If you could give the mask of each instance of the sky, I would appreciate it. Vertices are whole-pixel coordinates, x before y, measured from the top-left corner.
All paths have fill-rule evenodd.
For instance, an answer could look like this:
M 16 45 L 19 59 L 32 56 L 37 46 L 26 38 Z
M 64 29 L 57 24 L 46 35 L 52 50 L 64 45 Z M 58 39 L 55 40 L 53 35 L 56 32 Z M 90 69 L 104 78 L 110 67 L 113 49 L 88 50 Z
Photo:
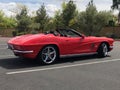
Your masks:
M 13 13 L 15 9 L 16 8 L 18 3 L 21 3 L 27 6 L 29 11 L 29 13 L 30 13 L 37 10 L 40 6 L 44 3 L 44 4 L 46 8 L 46 10 L 49 16 L 53 16 L 55 12 L 56 11 L 60 9 L 61 9 L 61 5 L 63 2 L 63 1 L 67 2 L 70 0 L 0 0 L 0 10 L 3 10 L 5 14 L 5 15 L 10 16 L 12 15 L 13 16 L 16 14 L 14 13 Z M 96 5 L 98 11 L 100 11 L 107 10 L 105 11 L 111 10 L 112 0 L 93 0 L 95 5 Z M 77 10 L 80 11 L 85 11 L 86 7 L 90 0 L 73 0 L 74 2 L 77 6 Z

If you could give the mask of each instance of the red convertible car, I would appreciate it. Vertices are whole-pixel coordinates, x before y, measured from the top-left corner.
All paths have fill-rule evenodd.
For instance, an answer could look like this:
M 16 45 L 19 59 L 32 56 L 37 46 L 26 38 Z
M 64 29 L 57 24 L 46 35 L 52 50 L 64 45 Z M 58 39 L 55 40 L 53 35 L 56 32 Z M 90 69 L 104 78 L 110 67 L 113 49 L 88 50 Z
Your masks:
M 103 57 L 107 56 L 109 51 L 111 51 L 113 48 L 113 44 L 114 40 L 111 38 L 104 37 L 100 37 L 88 36 L 88 37 L 81 34 L 72 29 L 61 29 L 54 31 L 50 31 L 46 33 L 36 34 L 32 34 L 19 36 L 15 37 L 8 41 L 8 47 L 13 51 L 16 56 L 21 56 L 25 58 L 29 58 L 33 59 L 37 58 L 37 60 L 38 60 L 45 64 L 50 64 L 55 62 L 60 57 L 68 56 L 81 55 L 97 54 L 98 56 Z

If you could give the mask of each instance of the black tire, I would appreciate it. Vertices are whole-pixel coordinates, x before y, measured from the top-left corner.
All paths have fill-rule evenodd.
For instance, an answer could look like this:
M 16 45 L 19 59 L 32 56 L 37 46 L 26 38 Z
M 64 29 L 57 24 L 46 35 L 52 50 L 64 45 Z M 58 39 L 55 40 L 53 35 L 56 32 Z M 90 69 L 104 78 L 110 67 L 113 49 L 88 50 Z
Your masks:
M 43 64 L 47 65 L 55 63 L 58 58 L 58 52 L 56 48 L 57 47 L 55 47 L 51 45 L 44 47 L 38 55 L 38 56 L 37 60 L 41 62 Z
M 108 56 L 108 47 L 106 43 L 102 43 L 99 48 L 98 51 L 98 57 L 104 57 Z

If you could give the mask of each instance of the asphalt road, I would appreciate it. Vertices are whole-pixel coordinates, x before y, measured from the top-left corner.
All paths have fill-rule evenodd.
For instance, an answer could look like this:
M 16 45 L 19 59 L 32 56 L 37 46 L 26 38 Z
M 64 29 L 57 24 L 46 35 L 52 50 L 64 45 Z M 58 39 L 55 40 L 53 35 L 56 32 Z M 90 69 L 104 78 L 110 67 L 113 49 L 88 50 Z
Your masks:
M 118 41 L 114 43 L 114 48 L 112 52 L 110 52 L 108 57 L 104 58 L 98 58 L 95 56 L 82 56 L 78 57 L 64 58 L 62 59 L 57 63 L 53 65 L 44 66 L 39 64 L 33 60 L 25 60 L 21 58 L 15 57 L 11 51 L 6 49 L 7 46 L 6 43 L 9 38 L 1 38 L 0 36 L 0 90 L 120 90 L 120 42 Z

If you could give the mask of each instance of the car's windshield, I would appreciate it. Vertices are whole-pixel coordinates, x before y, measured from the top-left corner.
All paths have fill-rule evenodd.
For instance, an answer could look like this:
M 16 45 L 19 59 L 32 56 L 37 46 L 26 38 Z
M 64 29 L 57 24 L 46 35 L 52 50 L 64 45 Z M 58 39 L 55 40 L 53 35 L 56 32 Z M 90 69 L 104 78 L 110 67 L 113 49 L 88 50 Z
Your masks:
M 71 30 L 67 29 L 69 30 L 65 29 L 64 29 L 57 30 L 58 34 L 59 32 L 61 36 L 72 37 L 79 37 L 82 36 L 78 33 L 73 31 L 74 30 Z
M 82 36 L 82 35 L 74 30 L 70 29 L 59 29 L 55 30 L 51 30 L 44 33 L 47 34 L 54 34 L 56 36 L 61 35 L 59 36 L 68 37 L 78 37 Z

